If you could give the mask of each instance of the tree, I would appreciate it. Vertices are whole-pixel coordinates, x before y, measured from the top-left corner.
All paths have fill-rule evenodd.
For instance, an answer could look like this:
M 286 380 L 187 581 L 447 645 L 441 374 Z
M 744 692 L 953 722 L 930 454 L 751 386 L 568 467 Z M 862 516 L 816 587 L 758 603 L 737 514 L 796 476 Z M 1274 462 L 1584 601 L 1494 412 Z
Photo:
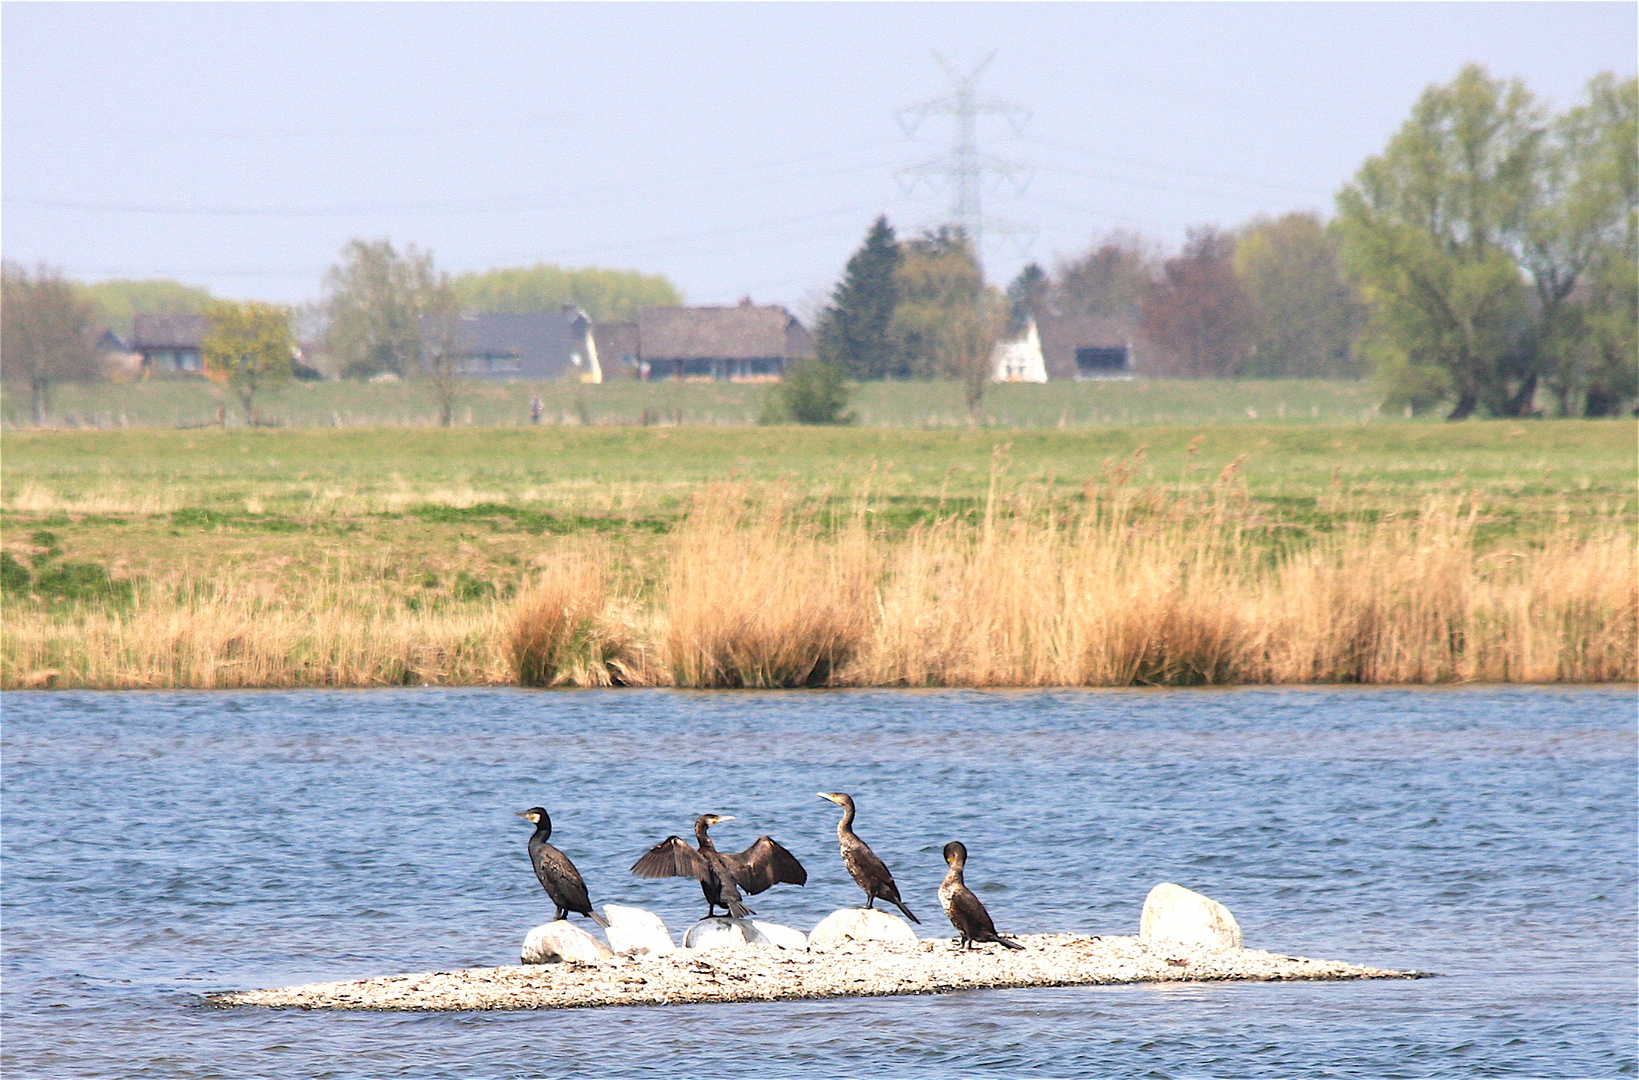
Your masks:
M 202 344 L 203 365 L 206 376 L 227 385 L 239 399 L 247 421 L 254 425 L 261 421 L 254 404 L 255 394 L 286 383 L 292 375 L 295 344 L 291 330 L 291 311 L 285 307 L 254 301 L 240 302 L 217 301 L 206 310 L 207 327 Z
M 122 337 L 129 338 L 133 330 L 135 314 L 202 314 L 213 298 L 208 289 L 184 285 L 173 280 L 157 278 L 153 279 L 115 279 L 79 286 L 80 293 L 93 307 L 97 320 Z
M 1591 329 L 1611 315 L 1618 340 L 1634 319 L 1620 294 L 1632 256 L 1622 248 L 1633 214 L 1632 184 L 1624 192 L 1620 174 L 1632 170 L 1634 117 L 1632 81 L 1624 91 L 1607 75 L 1591 83 L 1589 106 L 1553 120 L 1519 80 L 1494 80 L 1478 65 L 1468 65 L 1450 85 L 1428 87 L 1382 154 L 1369 160 L 1338 197 L 1345 260 L 1372 308 L 1364 342 L 1391 396 L 1454 400 L 1449 419 L 1461 419 L 1482 408 L 1495 415 L 1528 415 L 1542 381 L 1559 382 L 1565 409 L 1590 365 Z M 1620 264 L 1613 290 L 1601 288 L 1603 269 Z M 1596 388 L 1592 405 L 1605 408 Z
M 897 356 L 894 373 L 923 378 L 953 378 L 961 381 L 970 418 L 976 420 L 982 400 L 994 373 L 992 360 L 995 346 L 1005 328 L 1007 304 L 998 291 L 984 282 L 982 271 L 965 234 L 958 228 L 943 227 L 903 244 L 903 259 L 895 275 L 899 299 L 890 329 Z
M 1039 320 L 1048 313 L 1048 303 L 1052 288 L 1052 283 L 1040 266 L 1033 262 L 1024 267 L 1006 290 L 1010 321 L 1016 327 L 1022 327 L 1031 319 Z
M 1529 271 L 1543 305 L 1547 382 L 1562 414 L 1616 415 L 1639 395 L 1639 198 L 1639 80 L 1618 83 L 1608 72 L 1590 81 L 1587 102 L 1568 111 L 1552 124 L 1546 189 L 1551 195 L 1541 200 L 1528 230 Z
M 1233 239 L 1210 225 L 1187 229 L 1185 247 L 1180 254 L 1163 262 L 1161 276 L 1146 287 L 1140 299 L 1139 313 L 1143 335 L 1164 354 L 1163 367 L 1182 377 L 1233 377 L 1243 374 L 1252 328 L 1250 302 L 1235 273 Z
M 1054 314 L 1078 315 L 1127 316 L 1136 310 L 1150 285 L 1160 272 L 1160 256 L 1155 244 L 1135 232 L 1114 229 L 1081 257 L 1060 262 L 1055 271 L 1049 305 Z
M 426 345 L 425 373 L 428 387 L 439 410 L 439 425 L 445 427 L 453 426 L 454 408 L 462 374 L 461 365 L 461 309 L 447 277 L 441 277 L 434 289 L 428 303 L 428 311 L 423 323 L 423 338 Z
M 1250 346 L 1242 374 L 1254 377 L 1355 377 L 1360 373 L 1352 342 L 1364 313 L 1354 287 L 1345 280 L 1338 254 L 1338 242 L 1314 213 L 1289 213 L 1277 219 L 1258 219 L 1237 232 L 1233 266 L 1250 302 Z
M 32 272 L 8 260 L 0 270 L 0 372 L 6 381 L 28 386 L 34 424 L 43 425 L 52 382 L 93 378 L 96 374 L 92 307 L 58 270 L 42 265 Z
M 880 216 L 869 230 L 860 249 L 849 259 L 842 278 L 833 291 L 830 305 L 822 311 L 816 323 L 816 350 L 820 359 L 838 367 L 856 379 L 883 379 L 894 372 L 895 350 L 891 329 L 898 296 L 896 273 L 903 259 L 899 244 L 885 216 Z
M 554 313 L 567 303 L 584 309 L 594 321 L 634 321 L 641 306 L 677 306 L 683 303 L 682 292 L 664 275 L 595 267 L 573 269 L 542 263 L 531 267 L 494 269 L 480 273 L 463 273 L 449 283 L 457 302 L 465 309 L 485 313 Z
M 340 260 L 327 271 L 325 308 L 328 319 L 328 349 L 340 361 L 344 377 L 365 378 L 385 371 L 407 378 L 423 371 L 422 317 L 428 313 L 437 287 L 431 254 L 408 244 L 401 256 L 388 240 L 368 241 L 353 239 L 344 246 Z
M 809 425 L 843 425 L 852 423 L 855 417 L 847 411 L 851 396 L 844 369 L 838 364 L 815 358 L 805 358 L 796 361 L 786 368 L 782 381 L 774 387 L 765 407 L 764 423 L 786 422 Z

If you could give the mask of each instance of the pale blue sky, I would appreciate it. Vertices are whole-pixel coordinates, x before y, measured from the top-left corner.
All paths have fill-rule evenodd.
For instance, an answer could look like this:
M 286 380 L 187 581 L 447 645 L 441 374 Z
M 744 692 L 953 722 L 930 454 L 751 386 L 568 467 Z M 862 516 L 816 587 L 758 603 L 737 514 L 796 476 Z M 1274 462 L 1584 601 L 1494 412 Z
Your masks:
M 894 172 L 940 152 L 950 128 L 929 120 L 914 143 L 901 137 L 895 111 L 949 90 L 934 51 L 965 70 L 995 51 L 980 91 L 1035 110 L 1020 137 L 999 120 L 981 122 L 981 148 L 1035 169 L 1022 195 L 1006 184 L 987 194 L 986 210 L 1035 231 L 1027 255 L 999 236 L 986 250 L 992 278 L 1004 282 L 1029 258 L 1050 265 L 1112 227 L 1136 228 L 1174 245 L 1190 223 L 1238 224 L 1255 215 L 1331 207 L 1331 196 L 1403 121 L 1419 92 L 1474 60 L 1564 106 L 1602 69 L 1632 75 L 1639 50 L 1639 8 L 1631 3 L 1084 3 L 118 4 L 9 2 L 0 7 L 4 255 L 24 262 L 51 261 L 80 279 L 166 275 L 231 296 L 298 302 L 318 297 L 323 272 L 349 237 L 386 237 L 427 247 L 450 272 L 543 261 L 628 267 L 670 275 L 695 303 L 729 303 L 744 295 L 805 310 L 821 298 L 879 211 L 905 233 L 940 222 L 951 202 L 948 191 L 902 191 Z

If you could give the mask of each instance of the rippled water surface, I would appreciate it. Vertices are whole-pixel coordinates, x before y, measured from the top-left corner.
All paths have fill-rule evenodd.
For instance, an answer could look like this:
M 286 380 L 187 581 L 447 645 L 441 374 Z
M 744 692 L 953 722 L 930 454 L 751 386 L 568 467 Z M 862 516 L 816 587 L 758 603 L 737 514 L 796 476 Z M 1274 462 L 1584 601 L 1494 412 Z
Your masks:
M 1635 705 L 1630 689 L 743 693 L 459 691 L 8 695 L 3 704 L 3 1064 L 6 1077 L 490 1077 L 1011 1076 L 1597 1076 L 1635 1074 Z M 772 833 L 809 866 L 807 888 L 779 887 L 752 900 L 762 918 L 803 928 L 860 897 L 835 855 L 836 808 L 813 793 L 841 789 L 859 797 L 859 830 L 892 868 L 927 937 L 946 932 L 935 897 L 944 842 L 961 838 L 972 852 L 968 877 L 1004 930 L 1132 933 L 1150 886 L 1173 880 L 1226 902 L 1254 947 L 1440 973 L 1439 979 L 1371 983 L 1126 986 L 812 1002 L 505 1013 L 389 1014 L 203 1009 L 205 991 L 515 962 L 523 933 L 552 914 L 523 851 L 529 828 L 513 812 L 543 803 L 597 901 L 648 906 L 676 930 L 703 912 L 692 881 L 638 881 L 627 868 L 647 848 L 708 810 L 737 816 L 714 831 L 725 848 Z

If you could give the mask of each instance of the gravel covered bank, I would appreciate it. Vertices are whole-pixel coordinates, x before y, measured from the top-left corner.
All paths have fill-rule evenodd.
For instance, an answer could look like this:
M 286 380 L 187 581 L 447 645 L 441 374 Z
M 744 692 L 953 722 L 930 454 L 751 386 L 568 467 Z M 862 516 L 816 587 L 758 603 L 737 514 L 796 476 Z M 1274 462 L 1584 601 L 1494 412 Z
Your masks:
M 989 945 L 964 954 L 945 940 L 909 943 L 861 942 L 826 952 L 793 951 L 757 946 L 730 949 L 680 950 L 658 957 L 613 958 L 597 962 L 480 968 L 209 995 L 209 1005 L 417 1011 L 519 1009 L 733 1002 L 936 993 L 961 990 L 1179 981 L 1264 981 L 1417 978 L 1423 973 L 1391 970 L 1242 949 L 1217 952 L 1130 937 L 1047 934 L 1019 936 L 1024 951 L 1008 951 Z

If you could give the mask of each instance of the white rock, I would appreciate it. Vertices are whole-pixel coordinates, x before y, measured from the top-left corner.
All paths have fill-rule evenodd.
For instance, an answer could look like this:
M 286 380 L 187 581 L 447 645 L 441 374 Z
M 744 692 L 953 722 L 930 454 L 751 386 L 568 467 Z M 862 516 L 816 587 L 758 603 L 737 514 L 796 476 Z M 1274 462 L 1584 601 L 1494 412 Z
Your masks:
M 683 934 L 683 947 L 691 949 L 731 948 L 742 947 L 753 943 L 757 934 L 752 920 L 727 917 L 709 917 L 690 926 Z
M 872 908 L 846 908 L 834 912 L 823 919 L 808 935 L 809 948 L 818 951 L 831 949 L 850 941 L 917 941 L 916 934 L 909 924 L 897 916 Z
M 808 947 L 808 940 L 806 935 L 796 929 L 760 921 L 752 921 L 752 928 L 757 936 L 752 943 L 770 945 L 782 949 L 798 951 L 806 951 Z
M 1208 897 L 1177 885 L 1163 882 L 1155 886 L 1146 897 L 1140 919 L 1140 938 L 1145 939 L 1158 939 L 1222 951 L 1242 948 L 1242 932 L 1232 913 L 1222 904 Z
M 533 928 L 526 937 L 521 954 L 521 961 L 526 964 L 556 963 L 561 961 L 578 962 L 592 962 L 613 956 L 607 947 L 591 934 L 565 920 L 556 920 Z
M 685 948 L 704 949 L 753 945 L 767 946 L 799 951 L 808 949 L 807 937 L 795 929 L 765 922 L 727 917 L 712 917 L 693 924 L 684 932 L 683 943 Z
M 605 930 L 610 949 L 617 955 L 627 956 L 648 955 L 662 955 L 673 951 L 676 947 L 661 919 L 656 915 L 644 909 L 607 903 L 602 910 L 610 925 Z

